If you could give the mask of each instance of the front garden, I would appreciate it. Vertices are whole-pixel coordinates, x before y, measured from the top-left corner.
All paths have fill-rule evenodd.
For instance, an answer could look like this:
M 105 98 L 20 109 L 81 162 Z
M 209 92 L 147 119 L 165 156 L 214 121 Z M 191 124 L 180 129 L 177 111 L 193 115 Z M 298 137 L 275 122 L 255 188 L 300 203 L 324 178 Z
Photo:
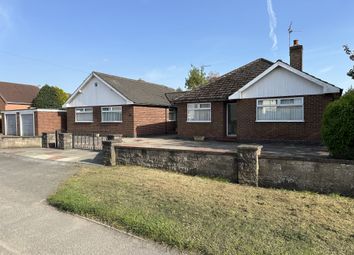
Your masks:
M 77 174 L 61 185 L 57 192 L 48 199 L 49 203 L 60 209 L 102 221 L 114 227 L 184 250 L 199 252 L 205 254 L 351 254 L 354 249 L 354 199 L 332 195 L 328 196 L 311 193 L 248 187 L 217 180 L 190 176 L 133 166 L 124 166 L 108 168 L 86 166 Z

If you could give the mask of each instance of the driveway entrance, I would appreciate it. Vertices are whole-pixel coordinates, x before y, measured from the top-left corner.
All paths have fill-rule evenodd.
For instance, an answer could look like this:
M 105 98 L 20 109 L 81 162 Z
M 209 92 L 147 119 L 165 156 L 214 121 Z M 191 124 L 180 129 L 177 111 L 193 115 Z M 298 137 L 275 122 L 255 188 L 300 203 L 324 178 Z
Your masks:
M 59 184 L 78 170 L 71 164 L 60 162 L 44 160 L 37 160 L 0 153 L 0 254 L 147 254 L 178 254 L 177 252 L 171 251 L 165 247 L 146 240 L 134 237 L 123 232 L 116 231 L 106 227 L 78 217 L 60 212 L 46 204 L 46 199 L 48 195 L 54 192 Z

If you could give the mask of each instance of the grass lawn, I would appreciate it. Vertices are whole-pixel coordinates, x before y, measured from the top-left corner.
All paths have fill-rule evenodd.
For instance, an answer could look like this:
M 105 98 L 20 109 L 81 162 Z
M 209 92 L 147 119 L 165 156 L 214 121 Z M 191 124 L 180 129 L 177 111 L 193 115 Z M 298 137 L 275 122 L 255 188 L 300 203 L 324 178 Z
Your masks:
M 195 177 L 139 167 L 127 166 L 108 168 L 97 167 L 82 167 L 80 172 L 61 185 L 56 193 L 48 198 L 49 203 L 61 209 L 96 219 L 118 228 L 176 247 L 205 254 L 354 254 L 354 199 L 337 196 L 329 196 L 310 193 L 248 187 L 205 178 Z

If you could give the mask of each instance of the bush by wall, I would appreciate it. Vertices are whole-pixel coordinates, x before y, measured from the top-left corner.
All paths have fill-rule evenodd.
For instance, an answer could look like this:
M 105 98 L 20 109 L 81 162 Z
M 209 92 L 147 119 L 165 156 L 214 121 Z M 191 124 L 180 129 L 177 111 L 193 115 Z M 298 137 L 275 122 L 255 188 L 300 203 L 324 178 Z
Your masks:
M 339 99 L 335 101 L 328 105 L 326 109 L 324 114 L 321 132 L 323 140 L 325 144 L 328 148 L 332 156 L 336 158 L 349 159 L 354 159 L 354 90 L 350 90 Z

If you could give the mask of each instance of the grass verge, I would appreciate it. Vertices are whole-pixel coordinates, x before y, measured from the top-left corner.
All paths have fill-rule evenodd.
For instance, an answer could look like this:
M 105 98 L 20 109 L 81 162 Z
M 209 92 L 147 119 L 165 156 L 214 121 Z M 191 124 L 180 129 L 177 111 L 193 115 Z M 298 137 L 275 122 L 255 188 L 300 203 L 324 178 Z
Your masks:
M 248 187 L 219 181 L 133 166 L 124 166 L 112 168 L 83 167 L 80 172 L 61 185 L 56 193 L 48 198 L 50 204 L 60 209 L 99 220 L 112 226 L 182 249 L 208 254 L 352 254 L 354 247 L 354 200 L 350 198 L 320 195 L 311 193 Z

